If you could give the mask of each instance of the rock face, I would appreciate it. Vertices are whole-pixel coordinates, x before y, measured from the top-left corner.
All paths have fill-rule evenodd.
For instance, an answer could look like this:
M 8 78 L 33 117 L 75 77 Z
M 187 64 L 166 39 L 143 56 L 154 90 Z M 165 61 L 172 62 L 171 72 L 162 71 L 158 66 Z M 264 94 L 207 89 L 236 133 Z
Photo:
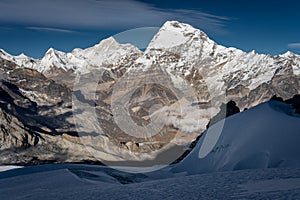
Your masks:
M 276 56 L 258 54 L 254 51 L 247 53 L 231 47 L 227 48 L 215 43 L 203 32 L 189 25 L 173 21 L 165 23 L 154 37 L 144 52 L 129 44 L 120 44 L 111 37 L 88 49 L 75 49 L 68 54 L 50 48 L 41 60 L 32 59 L 24 55 L 12 56 L 1 49 L 0 54 L 0 75 L 1 80 L 0 91 L 0 118 L 1 122 L 0 133 L 0 163 L 19 163 L 60 162 L 103 161 L 152 160 L 167 149 L 179 146 L 187 146 L 205 130 L 210 120 L 214 121 L 269 100 L 272 96 L 277 95 L 286 100 L 300 93 L 300 56 L 290 52 Z M 293 102 L 297 110 L 299 103 L 295 97 Z M 175 155 L 173 162 L 186 150 Z
M 78 149 L 84 149 L 82 144 L 78 140 L 72 120 L 71 97 L 71 93 L 70 89 L 62 85 L 56 83 L 52 80 L 48 79 L 40 73 L 34 70 L 26 68 L 19 68 L 13 63 L 9 61 L 1 59 L 0 62 L 3 76 L 0 85 L 0 117 L 1 121 L 0 140 L 0 145 L 1 163 L 19 163 L 26 164 L 53 161 L 79 161 L 83 159 L 89 160 L 89 153 L 85 155 L 77 152 Z M 81 156 L 76 160 L 75 156 Z M 71 151 L 70 156 L 68 151 Z

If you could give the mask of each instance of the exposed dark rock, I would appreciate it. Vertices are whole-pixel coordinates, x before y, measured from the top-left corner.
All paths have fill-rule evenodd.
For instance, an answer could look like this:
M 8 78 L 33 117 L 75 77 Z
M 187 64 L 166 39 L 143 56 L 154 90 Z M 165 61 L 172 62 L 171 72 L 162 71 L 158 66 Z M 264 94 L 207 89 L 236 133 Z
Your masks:
M 225 104 L 223 103 L 220 108 L 221 109 L 217 115 L 213 117 L 207 126 L 208 129 L 209 127 L 225 118 L 240 112 L 239 106 L 238 108 L 236 104 L 234 101 L 230 100 L 229 102 Z
M 292 107 L 295 111 L 295 113 L 300 114 L 300 95 L 298 94 L 297 94 L 293 96 L 294 97 L 286 100 L 283 100 L 283 98 L 275 96 L 272 97 L 271 100 L 276 101 L 283 102 L 291 105 Z

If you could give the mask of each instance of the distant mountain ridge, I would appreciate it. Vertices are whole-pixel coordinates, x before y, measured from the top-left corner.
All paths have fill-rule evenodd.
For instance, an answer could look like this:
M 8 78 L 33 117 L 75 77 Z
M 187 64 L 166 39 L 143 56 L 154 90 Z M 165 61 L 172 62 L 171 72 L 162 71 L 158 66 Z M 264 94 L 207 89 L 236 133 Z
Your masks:
M 267 59 L 271 62 L 279 57 L 286 60 L 295 59 L 296 63 L 293 67 L 294 73 L 298 75 L 300 74 L 299 64 L 300 56 L 289 51 L 280 55 L 274 56 L 263 54 L 257 54 L 254 50 L 248 53 L 242 51 L 233 47 L 227 48 L 212 41 L 204 32 L 189 25 L 175 21 L 167 21 L 162 27 L 152 40 L 146 49 L 146 54 L 151 53 L 153 50 L 160 51 L 164 50 L 179 53 L 184 51 L 187 59 L 192 57 L 199 58 L 213 58 L 216 65 L 228 61 L 236 59 L 240 59 L 246 62 L 252 57 L 254 62 L 263 58 Z M 41 72 L 46 72 L 52 67 L 62 68 L 66 70 L 72 69 L 76 72 L 86 72 L 85 69 L 88 66 L 100 66 L 103 64 L 113 64 L 123 57 L 136 53 L 142 53 L 138 48 L 130 44 L 120 44 L 112 37 L 102 40 L 100 43 L 85 49 L 76 48 L 71 52 L 67 53 L 50 48 L 41 59 L 35 59 L 27 56 L 23 53 L 17 56 L 13 56 L 9 54 L 2 49 L 0 51 L 0 57 L 13 62 L 22 67 L 31 68 Z M 202 50 L 200 51 L 194 51 L 195 48 Z M 177 49 L 180 45 L 181 49 Z M 231 58 L 227 58 L 229 54 Z

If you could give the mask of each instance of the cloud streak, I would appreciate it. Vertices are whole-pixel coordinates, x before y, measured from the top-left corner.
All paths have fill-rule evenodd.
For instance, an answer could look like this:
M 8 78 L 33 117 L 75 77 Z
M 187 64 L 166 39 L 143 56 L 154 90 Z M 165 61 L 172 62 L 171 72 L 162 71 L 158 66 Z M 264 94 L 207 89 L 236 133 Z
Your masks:
M 39 31 L 53 32 L 66 33 L 75 33 L 76 31 L 65 29 L 56 28 L 48 27 L 26 27 L 27 29 Z
M 288 44 L 288 47 L 291 48 L 300 48 L 300 43 L 292 43 Z
M 221 32 L 225 30 L 226 23 L 231 19 L 227 17 L 213 15 L 208 13 L 194 10 L 178 9 L 162 9 L 146 3 L 133 0 L 113 0 L 109 1 L 99 0 L 66 0 L 62 1 L 46 0 L 2 0 L 0 3 L 0 23 L 7 23 L 18 24 L 33 27 L 57 27 L 57 29 L 117 29 L 132 28 L 150 26 L 159 26 L 167 20 L 177 20 L 192 24 L 207 31 Z

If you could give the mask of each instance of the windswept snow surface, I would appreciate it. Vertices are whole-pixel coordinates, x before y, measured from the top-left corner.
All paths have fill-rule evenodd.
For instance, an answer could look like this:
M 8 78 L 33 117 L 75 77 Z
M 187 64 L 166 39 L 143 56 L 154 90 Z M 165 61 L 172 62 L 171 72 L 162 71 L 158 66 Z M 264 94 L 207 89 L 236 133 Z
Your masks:
M 181 174 L 159 179 L 147 180 L 149 177 L 136 174 L 132 176 L 107 170 L 103 167 L 79 165 L 48 165 L 37 167 L 29 167 L 22 169 L 0 173 L 0 199 L 8 199 L 12 200 L 19 199 L 42 200 L 61 199 L 67 200 L 84 199 L 91 200 L 98 199 L 103 199 L 107 200 L 114 199 L 130 199 L 134 200 L 145 199 L 165 199 L 169 200 L 178 199 L 192 199 L 196 200 L 203 199 L 299 199 L 300 195 L 300 168 L 282 168 L 266 169 L 244 170 L 203 174 L 198 174 L 187 176 Z M 124 183 L 120 183 L 123 177 Z M 124 184 L 127 180 L 129 184 Z
M 221 121 L 210 128 L 206 132 L 200 139 L 194 150 L 180 163 L 172 170 L 177 171 L 186 171 L 191 174 L 214 172 L 215 171 L 225 171 L 255 168 L 295 167 L 300 166 L 300 116 L 293 113 L 290 105 L 275 101 L 271 101 L 225 119 L 224 127 Z M 210 138 L 210 135 L 219 135 L 214 133 L 220 130 L 221 125 L 222 131 L 216 144 L 204 159 L 201 155 L 208 147 L 204 142 L 208 143 L 215 138 Z
M 212 146 L 212 151 L 202 158 L 200 155 L 205 142 L 210 142 L 208 135 L 220 135 L 214 133 L 223 122 L 216 123 L 201 137 L 196 146 L 188 156 L 181 162 L 153 172 L 133 174 L 103 166 L 79 165 L 74 164 L 44 165 L 11 170 L 0 173 L 0 199 L 86 199 L 188 199 L 300 199 L 300 131 L 300 116 L 295 114 L 289 105 L 284 103 L 271 101 L 230 117 L 226 119 L 224 126 L 216 145 Z

